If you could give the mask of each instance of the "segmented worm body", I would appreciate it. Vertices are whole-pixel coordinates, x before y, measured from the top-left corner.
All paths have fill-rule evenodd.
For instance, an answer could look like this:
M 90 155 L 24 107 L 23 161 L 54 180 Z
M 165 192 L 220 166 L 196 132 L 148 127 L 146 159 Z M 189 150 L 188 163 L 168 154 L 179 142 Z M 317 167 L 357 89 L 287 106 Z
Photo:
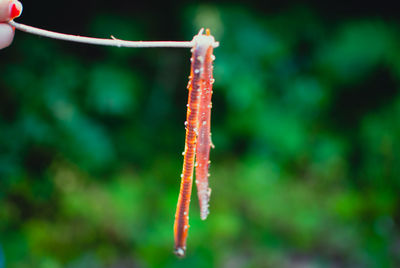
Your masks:
M 198 127 L 199 132 L 196 149 L 196 180 L 197 190 L 200 208 L 200 215 L 202 220 L 206 219 L 209 213 L 209 203 L 211 191 L 208 181 L 209 159 L 210 147 L 213 146 L 211 140 L 210 124 L 211 114 L 211 109 L 212 85 L 214 81 L 212 73 L 213 73 L 213 68 L 212 63 L 215 57 L 213 55 L 213 47 L 209 45 L 203 64 L 203 84 L 200 103 Z
M 188 87 L 189 93 L 186 126 L 186 135 L 183 170 L 181 176 L 181 184 L 176 213 L 174 226 L 175 254 L 181 257 L 185 255 L 186 247 L 186 242 L 189 225 L 189 208 L 193 178 L 193 173 L 195 160 L 196 148 L 202 151 L 201 155 L 205 155 L 206 151 L 204 148 L 208 143 L 207 164 L 206 179 L 208 174 L 208 157 L 210 140 L 209 139 L 209 118 L 204 125 L 199 125 L 199 116 L 203 111 L 207 118 L 207 110 L 209 115 L 209 109 L 203 109 L 203 102 L 206 103 L 208 101 L 201 99 L 207 94 L 203 94 L 208 87 L 211 98 L 211 82 L 207 82 L 211 77 L 212 68 L 205 68 L 205 62 L 211 64 L 212 48 L 215 41 L 211 35 L 203 35 L 201 30 L 200 33 L 193 38 L 194 46 L 192 49 L 191 68 Z M 207 137 L 201 146 L 196 146 L 200 130 Z M 205 127 L 208 121 L 208 128 Z M 206 187 L 208 190 L 208 182 Z

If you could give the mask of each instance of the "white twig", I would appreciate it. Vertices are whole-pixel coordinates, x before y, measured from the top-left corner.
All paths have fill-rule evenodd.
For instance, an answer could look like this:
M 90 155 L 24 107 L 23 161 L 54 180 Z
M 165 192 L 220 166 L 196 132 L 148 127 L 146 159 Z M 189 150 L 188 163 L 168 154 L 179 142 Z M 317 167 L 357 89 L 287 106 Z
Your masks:
M 117 39 L 112 36 L 112 39 L 95 38 L 66 34 L 50 31 L 18 23 L 12 20 L 7 23 L 19 30 L 32 34 L 54 39 L 56 39 L 74 42 L 90 44 L 96 45 L 111 46 L 121 47 L 140 48 L 153 48 L 157 47 L 182 48 L 189 48 L 193 47 L 194 43 L 193 41 L 129 41 Z M 213 46 L 216 47 L 220 44 L 216 41 Z

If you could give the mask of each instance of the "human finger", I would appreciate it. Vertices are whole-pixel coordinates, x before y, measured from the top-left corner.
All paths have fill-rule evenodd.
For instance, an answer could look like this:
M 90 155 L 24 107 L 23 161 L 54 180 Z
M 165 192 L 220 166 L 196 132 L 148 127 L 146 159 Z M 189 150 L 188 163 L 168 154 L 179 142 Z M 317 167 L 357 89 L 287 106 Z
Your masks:
M 6 22 L 15 18 L 19 16 L 22 12 L 23 7 L 21 3 L 17 0 L 0 0 L 0 22 Z
M 13 27 L 12 27 L 6 23 L 0 23 L 0 49 L 2 49 L 10 45 L 12 42 L 14 35 L 14 31 Z

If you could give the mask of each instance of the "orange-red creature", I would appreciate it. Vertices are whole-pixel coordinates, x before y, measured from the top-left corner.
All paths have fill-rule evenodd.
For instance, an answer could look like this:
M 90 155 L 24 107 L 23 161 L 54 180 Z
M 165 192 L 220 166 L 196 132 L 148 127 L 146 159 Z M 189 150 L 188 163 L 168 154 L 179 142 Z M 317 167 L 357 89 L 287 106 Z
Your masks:
M 202 219 L 206 218 L 208 214 L 208 204 L 211 190 L 208 185 L 208 171 L 210 146 L 212 146 L 210 135 L 210 123 L 211 101 L 213 79 L 212 72 L 213 70 L 212 63 L 214 59 L 213 52 L 214 39 L 207 30 L 204 36 L 202 29 L 199 34 L 194 37 L 194 47 L 192 48 L 191 67 L 188 86 L 189 94 L 186 125 L 186 137 L 184 154 L 184 160 L 181 184 L 174 224 L 175 252 L 177 256 L 184 257 L 186 250 L 186 242 L 189 225 L 189 208 L 193 178 L 193 173 L 196 157 L 196 179 Z

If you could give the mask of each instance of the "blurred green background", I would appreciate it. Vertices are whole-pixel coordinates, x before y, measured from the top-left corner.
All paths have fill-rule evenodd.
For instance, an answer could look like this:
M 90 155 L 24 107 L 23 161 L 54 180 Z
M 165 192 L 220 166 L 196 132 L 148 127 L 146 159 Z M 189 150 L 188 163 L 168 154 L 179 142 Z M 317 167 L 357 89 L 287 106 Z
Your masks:
M 169 2 L 51 1 L 24 1 L 24 12 L 18 22 L 66 33 L 133 40 L 191 40 L 201 27 L 208 27 L 221 45 L 216 52 L 212 121 L 212 137 L 216 148 L 211 151 L 211 213 L 207 221 L 200 221 L 196 189 L 193 189 L 187 257 L 181 260 L 173 255 L 173 225 L 183 159 L 187 94 L 186 87 L 190 64 L 190 49 L 133 49 L 98 47 L 47 39 L 18 32 L 12 46 L 0 52 L 0 268 L 44 267 L 42 268 L 220 267 L 400 267 L 400 37 L 399 18 L 395 7 L 389 1 L 370 4 L 364 2 L 274 1 L 203 3 L 184 1 Z

